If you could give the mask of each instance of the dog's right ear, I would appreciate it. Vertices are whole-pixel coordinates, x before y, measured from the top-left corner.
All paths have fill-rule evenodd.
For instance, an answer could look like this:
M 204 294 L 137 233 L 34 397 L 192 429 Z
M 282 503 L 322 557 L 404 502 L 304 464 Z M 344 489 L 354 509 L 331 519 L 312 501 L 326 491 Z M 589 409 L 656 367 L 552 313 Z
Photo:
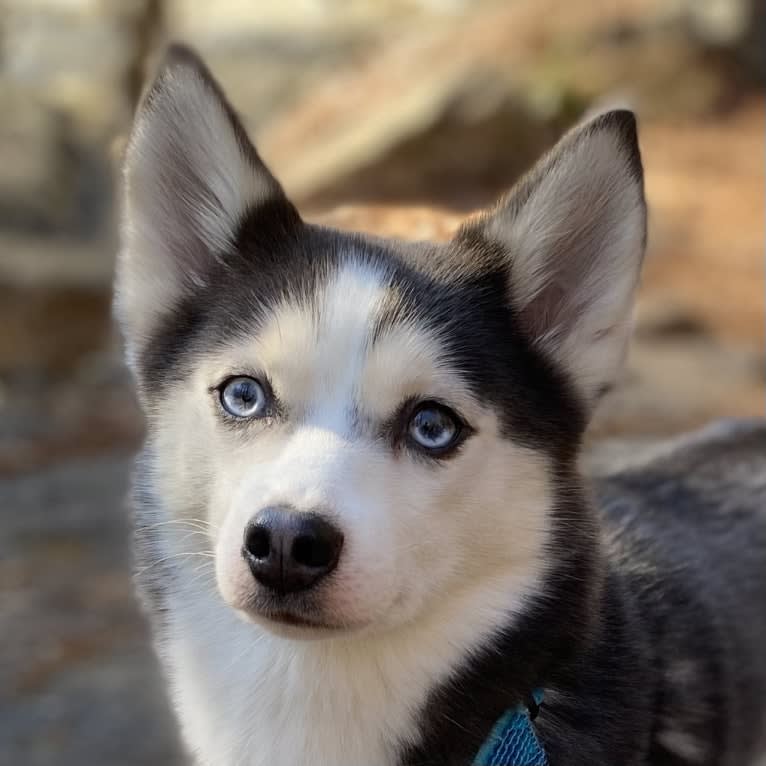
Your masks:
M 125 184 L 121 232 L 122 240 L 116 276 L 116 313 L 126 339 L 129 361 L 134 362 L 136 353 L 149 338 L 158 320 L 180 300 L 204 285 L 212 267 L 230 252 L 244 216 L 265 203 L 282 202 L 289 205 L 280 186 L 258 156 L 243 127 L 217 83 L 197 55 L 183 46 L 173 45 L 169 49 L 154 82 L 138 110 L 124 163 Z
M 533 345 L 571 380 L 587 412 L 591 413 L 602 393 L 614 383 L 624 359 L 630 333 L 632 310 L 646 244 L 646 206 L 644 198 L 643 175 L 635 116 L 627 110 L 606 112 L 568 133 L 492 211 L 465 226 L 459 237 L 484 243 L 503 254 L 508 270 L 508 300 L 518 327 Z

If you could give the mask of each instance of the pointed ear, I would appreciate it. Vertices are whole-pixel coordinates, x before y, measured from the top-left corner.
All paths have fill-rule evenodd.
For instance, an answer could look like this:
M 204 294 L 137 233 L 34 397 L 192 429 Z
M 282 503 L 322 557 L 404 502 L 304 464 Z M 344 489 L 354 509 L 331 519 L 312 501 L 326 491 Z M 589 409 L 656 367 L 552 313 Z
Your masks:
M 280 186 L 262 162 L 237 117 L 203 62 L 190 50 L 178 45 L 170 47 L 154 82 L 138 110 L 124 163 L 124 194 L 121 253 L 118 259 L 116 285 L 116 312 L 126 339 L 130 358 L 149 337 L 159 318 L 186 296 L 204 285 L 213 267 L 231 251 L 244 215 L 261 205 L 281 201 L 289 205 Z
M 631 325 L 632 307 L 645 248 L 646 216 L 642 169 L 634 115 L 626 110 L 604 113 L 565 136 L 495 209 L 457 236 L 477 235 L 501 249 L 509 267 L 509 301 L 529 340 L 570 377 L 590 412 L 602 392 L 611 386 L 623 363 Z

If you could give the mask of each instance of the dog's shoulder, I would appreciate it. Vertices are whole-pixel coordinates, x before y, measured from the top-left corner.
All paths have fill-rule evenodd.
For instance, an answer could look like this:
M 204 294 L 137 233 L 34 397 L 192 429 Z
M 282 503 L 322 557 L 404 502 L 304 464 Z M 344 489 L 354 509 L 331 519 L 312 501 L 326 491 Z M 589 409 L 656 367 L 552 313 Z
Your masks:
M 739 509 L 766 510 L 766 419 L 722 419 L 696 431 L 663 441 L 643 444 L 632 441 L 607 441 L 586 457 L 584 467 L 593 480 L 594 489 L 602 505 L 610 506 L 628 497 L 637 507 L 667 505 L 670 493 L 682 491 L 704 495 L 704 506 L 713 512 L 722 514 Z M 672 503 L 675 510 L 682 513 L 685 504 Z
M 630 593 L 636 622 L 632 632 L 648 639 L 652 666 L 658 669 L 656 685 L 658 727 L 652 752 L 659 760 L 669 754 L 699 763 L 742 763 L 765 745 L 761 734 L 766 714 L 762 691 L 766 682 L 766 662 L 761 645 L 766 631 L 766 474 L 766 420 L 726 420 L 660 444 L 631 449 L 612 444 L 611 459 L 596 455 L 590 464 L 595 499 L 603 519 L 604 546 L 610 569 Z M 727 757 L 724 761 L 722 741 L 728 741 Z
M 679 564 L 696 555 L 705 557 L 709 565 L 718 560 L 720 551 L 722 565 L 731 566 L 732 551 L 737 551 L 741 560 L 763 558 L 766 573 L 766 558 L 761 554 L 766 548 L 766 419 L 732 420 L 718 421 L 700 430 L 661 443 L 639 447 L 610 445 L 602 455 L 595 454 L 589 465 L 595 498 L 612 540 L 620 544 L 634 540 L 644 540 L 652 550 Z

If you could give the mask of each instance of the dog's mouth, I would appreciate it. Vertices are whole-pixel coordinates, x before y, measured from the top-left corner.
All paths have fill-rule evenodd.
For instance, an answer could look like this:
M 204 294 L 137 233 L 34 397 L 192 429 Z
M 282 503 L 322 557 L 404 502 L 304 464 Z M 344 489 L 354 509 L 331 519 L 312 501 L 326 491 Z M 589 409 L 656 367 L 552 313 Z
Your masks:
M 247 612 L 248 619 L 258 624 L 270 632 L 285 638 L 298 639 L 317 639 L 348 632 L 350 628 L 343 624 L 313 616 L 310 617 L 298 612 L 281 609 L 279 610 L 251 610 Z
M 266 613 L 261 613 L 261 617 L 283 625 L 295 627 L 325 630 L 343 630 L 344 626 L 337 625 L 300 614 L 289 611 L 282 610 L 280 611 L 273 611 Z
M 310 601 L 306 604 L 306 598 L 279 597 L 271 596 L 253 598 L 246 608 L 241 610 L 246 618 L 259 624 L 272 632 L 293 636 L 305 636 L 344 632 L 353 628 L 330 615 L 326 615 Z

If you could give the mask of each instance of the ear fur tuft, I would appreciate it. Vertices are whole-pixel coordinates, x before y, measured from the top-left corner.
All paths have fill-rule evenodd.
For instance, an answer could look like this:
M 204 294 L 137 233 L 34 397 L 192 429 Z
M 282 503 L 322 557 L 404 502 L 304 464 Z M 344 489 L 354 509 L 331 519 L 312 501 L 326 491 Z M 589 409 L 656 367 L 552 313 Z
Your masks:
M 605 113 L 568 133 L 495 208 L 477 222 L 473 222 L 457 236 L 477 235 L 499 247 L 507 258 L 509 300 L 531 342 L 570 375 L 587 407 L 592 409 L 601 392 L 613 384 L 624 359 L 631 322 L 632 307 L 646 243 L 646 210 L 643 187 L 643 175 L 635 117 L 631 111 L 618 110 Z
M 242 221 L 249 212 L 266 203 L 288 203 L 281 188 L 258 155 L 245 130 L 216 81 L 198 56 L 184 45 L 171 45 L 137 113 L 124 161 L 124 200 L 122 222 L 122 246 L 117 266 L 116 311 L 127 340 L 129 359 L 149 338 L 159 317 L 204 283 L 213 265 L 223 259 L 233 246 Z

